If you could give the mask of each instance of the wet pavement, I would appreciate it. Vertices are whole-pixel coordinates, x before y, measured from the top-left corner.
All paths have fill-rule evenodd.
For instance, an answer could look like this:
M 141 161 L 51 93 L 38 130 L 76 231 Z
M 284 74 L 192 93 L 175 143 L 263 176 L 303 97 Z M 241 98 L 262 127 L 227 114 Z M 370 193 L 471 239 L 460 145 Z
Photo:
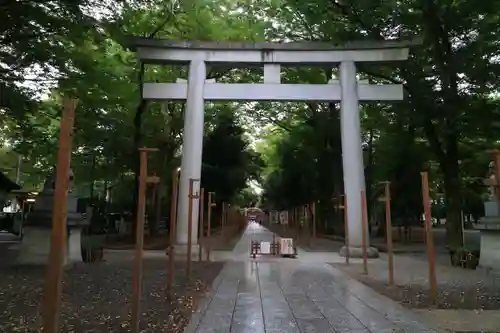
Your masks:
M 395 302 L 379 294 L 336 269 L 325 263 L 343 259 L 334 254 L 316 254 L 317 260 L 313 260 L 313 253 L 307 253 L 299 248 L 299 259 L 263 257 L 251 259 L 249 255 L 251 240 L 272 241 L 272 233 L 257 224 L 251 224 L 233 250 L 231 259 L 227 263 L 214 284 L 212 293 L 198 311 L 194 314 L 185 333 L 253 333 L 307 333 L 311 332 L 326 333 L 334 332 L 343 333 L 383 333 L 387 332 L 404 333 L 421 333 L 440 332 L 420 322 L 419 317 Z

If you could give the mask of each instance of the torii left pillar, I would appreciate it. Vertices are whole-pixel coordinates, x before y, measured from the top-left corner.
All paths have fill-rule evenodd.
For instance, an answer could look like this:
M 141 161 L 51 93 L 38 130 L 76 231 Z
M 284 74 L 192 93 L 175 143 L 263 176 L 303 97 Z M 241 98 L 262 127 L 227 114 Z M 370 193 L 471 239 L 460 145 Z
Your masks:
M 206 76 L 206 65 L 204 61 L 200 60 L 191 60 L 189 67 L 189 73 L 187 85 L 187 96 L 184 123 L 181 166 L 180 175 L 178 210 L 176 232 L 176 239 L 177 241 L 176 252 L 182 255 L 187 250 L 188 228 L 188 211 L 189 179 L 200 179 L 201 175 L 204 123 L 204 88 Z M 196 243 L 198 238 L 198 230 L 199 204 L 198 199 L 193 199 L 192 211 L 192 233 L 193 247 L 200 246 Z M 194 182 L 193 193 L 198 193 L 200 189 L 200 182 Z M 199 250 L 193 250 L 192 253 L 197 254 Z

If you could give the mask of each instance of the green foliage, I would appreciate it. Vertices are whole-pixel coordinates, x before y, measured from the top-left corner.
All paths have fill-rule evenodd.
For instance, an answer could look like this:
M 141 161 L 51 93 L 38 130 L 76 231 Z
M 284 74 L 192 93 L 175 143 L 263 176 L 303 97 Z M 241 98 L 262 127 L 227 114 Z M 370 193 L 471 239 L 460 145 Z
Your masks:
M 35 112 L 37 107 L 36 93 L 26 85 L 36 88 L 41 88 L 52 85 L 64 77 L 64 73 L 69 70 L 72 64 L 68 60 L 71 55 L 71 48 L 78 44 L 88 36 L 97 33 L 98 22 L 87 9 L 91 8 L 95 11 L 102 11 L 105 7 L 97 2 L 83 0 L 75 1 L 63 0 L 31 1 L 8 1 L 0 4 L 0 41 L 2 48 L 0 55 L 1 68 L 0 73 L 0 89 L 1 95 L 0 110 L 19 121 L 28 113 Z
M 247 187 L 247 181 L 252 177 L 258 176 L 258 156 L 251 152 L 247 142 L 243 137 L 244 131 L 236 122 L 233 108 L 227 106 L 217 107 L 219 113 L 215 118 L 214 128 L 206 135 L 204 145 L 203 154 L 202 183 L 206 191 L 215 192 L 217 201 L 232 202 L 240 192 Z
M 258 194 L 255 191 L 255 190 L 249 187 L 246 187 L 238 193 L 238 194 L 234 200 L 234 204 L 240 207 L 252 207 L 256 206 L 259 202 L 260 198 Z
M 281 23 L 266 31 L 268 38 L 278 40 L 316 40 L 342 42 L 361 39 L 378 40 L 423 37 L 423 46 L 413 48 L 410 60 L 397 66 L 389 66 L 357 64 L 360 74 L 373 82 L 404 83 L 407 102 L 388 106 L 365 106 L 364 128 L 371 159 L 366 171 L 368 190 L 376 193 L 376 180 L 391 180 L 395 191 L 396 211 L 408 207 L 416 213 L 420 210 L 418 202 L 419 191 L 419 173 L 423 162 L 431 159 L 431 190 L 434 195 L 444 192 L 448 235 L 452 247 L 460 246 L 461 238 L 461 208 L 468 208 L 472 191 L 477 213 L 477 200 L 485 189 L 472 180 L 485 176 L 488 155 L 484 150 L 495 146 L 498 139 L 499 102 L 490 95 L 498 89 L 498 66 L 495 60 L 498 56 L 498 10 L 500 3 L 496 1 L 478 4 L 472 1 L 446 1 L 424 0 L 371 2 L 362 0 L 345 2 L 321 0 L 309 1 L 285 0 L 269 11 Z M 404 131 L 394 132 L 399 126 L 412 134 L 409 138 Z
M 425 163 L 430 166 L 431 196 L 444 195 L 443 206 L 452 248 L 460 245 L 462 212 L 480 217 L 486 190 L 480 181 L 488 172 L 489 155 L 485 150 L 498 146 L 500 117 L 498 91 L 499 19 L 499 2 L 415 0 L 399 1 L 260 0 L 250 2 L 218 1 L 102 1 L 8 1 L 0 5 L 0 40 L 4 48 L 0 55 L 0 117 L 1 166 L 14 179 L 18 156 L 22 156 L 21 181 L 26 187 L 40 187 L 48 170 L 55 166 L 62 95 L 73 95 L 79 99 L 74 135 L 72 167 L 75 173 L 76 191 L 83 196 L 111 196 L 113 202 L 133 206 L 134 181 L 137 168 L 137 148 L 141 145 L 160 148 L 149 160 L 150 170 L 161 176 L 160 203 L 168 202 L 172 171 L 180 164 L 184 105 L 177 103 L 145 103 L 140 100 L 140 83 L 153 81 L 168 82 L 187 77 L 186 66 L 141 66 L 127 47 L 124 36 L 131 35 L 171 39 L 253 41 L 328 41 L 340 43 L 354 39 L 382 40 L 400 38 L 422 38 L 423 46 L 414 48 L 408 61 L 397 65 L 358 64 L 359 75 L 375 83 L 403 83 L 406 100 L 399 104 L 364 104 L 361 111 L 364 142 L 367 148 L 366 178 L 371 220 L 383 219 L 377 199 L 381 195 L 379 181 L 391 181 L 395 221 L 419 220 L 421 213 L 420 171 Z M 263 184 L 262 204 L 283 209 L 320 200 L 318 211 L 326 229 L 341 229 L 341 218 L 333 209 L 332 198 L 343 193 L 342 165 L 338 108 L 335 104 L 305 103 L 245 103 L 238 107 L 233 104 L 206 105 L 206 128 L 203 161 L 203 180 L 206 191 L 215 191 L 218 200 L 248 203 L 256 198 L 248 186 L 248 180 Z M 324 83 L 338 72 L 336 68 L 288 68 L 283 70 L 282 81 L 289 83 Z M 207 75 L 221 82 L 260 82 L 262 69 L 233 69 L 210 66 Z

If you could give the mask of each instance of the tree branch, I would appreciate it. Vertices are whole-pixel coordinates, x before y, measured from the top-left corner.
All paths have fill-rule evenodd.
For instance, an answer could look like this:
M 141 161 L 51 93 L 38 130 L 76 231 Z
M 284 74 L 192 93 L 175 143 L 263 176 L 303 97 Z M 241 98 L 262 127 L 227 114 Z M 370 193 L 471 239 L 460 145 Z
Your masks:
M 356 13 L 353 6 L 349 7 L 341 4 L 335 0 L 331 0 L 330 4 L 340 10 L 343 15 L 350 18 L 354 21 L 361 26 L 362 29 L 367 31 L 371 34 L 370 38 L 371 37 L 377 40 L 386 40 L 382 33 L 378 28 L 378 31 L 374 30 L 374 26 L 366 24 L 362 19 L 359 14 Z

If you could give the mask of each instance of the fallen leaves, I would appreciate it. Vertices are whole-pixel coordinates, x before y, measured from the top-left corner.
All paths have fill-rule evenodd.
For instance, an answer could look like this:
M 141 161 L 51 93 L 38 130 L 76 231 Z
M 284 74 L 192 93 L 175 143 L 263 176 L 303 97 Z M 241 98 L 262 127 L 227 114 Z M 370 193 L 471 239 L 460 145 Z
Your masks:
M 117 254 L 102 263 L 90 265 L 78 264 L 65 272 L 61 320 L 61 332 L 97 332 L 122 333 L 130 330 L 130 302 L 132 291 L 131 258 Z M 223 263 L 192 262 L 192 282 L 185 281 L 185 272 L 183 263 L 176 263 L 173 288 L 174 297 L 167 297 L 167 292 L 164 288 L 166 276 L 166 258 L 144 259 L 143 286 L 143 296 L 141 304 L 141 332 L 147 333 L 160 332 L 182 332 L 189 321 L 191 314 L 196 308 L 198 300 L 203 297 L 222 267 Z M 40 312 L 40 303 L 43 294 L 45 267 L 10 267 L 0 270 L 0 332 L 38 332 L 41 327 Z

